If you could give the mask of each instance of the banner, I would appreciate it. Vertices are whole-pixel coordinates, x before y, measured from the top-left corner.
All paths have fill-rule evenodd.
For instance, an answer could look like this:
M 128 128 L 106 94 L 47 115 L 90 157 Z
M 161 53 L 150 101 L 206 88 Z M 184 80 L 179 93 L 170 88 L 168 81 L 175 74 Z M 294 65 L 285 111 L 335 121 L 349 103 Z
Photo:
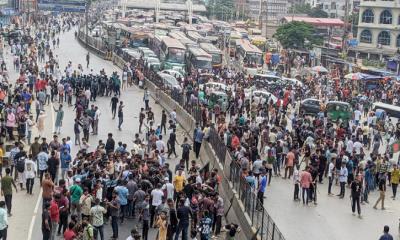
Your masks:
M 38 6 L 39 10 L 45 11 L 60 12 L 85 12 L 86 10 L 86 0 L 39 0 L 38 2 Z

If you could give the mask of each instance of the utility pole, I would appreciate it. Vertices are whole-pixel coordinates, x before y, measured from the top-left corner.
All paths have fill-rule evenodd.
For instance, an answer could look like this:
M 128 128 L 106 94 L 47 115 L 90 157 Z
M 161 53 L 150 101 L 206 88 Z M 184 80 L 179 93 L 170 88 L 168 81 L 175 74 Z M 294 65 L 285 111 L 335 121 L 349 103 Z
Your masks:
M 347 52 L 347 46 L 346 41 L 348 33 L 349 14 L 349 0 L 345 0 L 345 11 L 344 22 L 345 28 L 344 26 L 344 31 L 342 39 L 342 51 L 343 53 Z
M 86 4 L 85 15 L 85 44 L 87 48 L 88 45 L 88 17 L 91 1 L 92 0 L 87 0 Z
M 187 0 L 186 3 L 188 10 L 188 17 L 189 19 L 188 18 L 189 25 L 192 25 L 193 11 L 193 4 L 192 0 Z
M 160 0 L 155 0 L 155 22 L 158 23 L 159 21 L 160 7 L 161 3 Z

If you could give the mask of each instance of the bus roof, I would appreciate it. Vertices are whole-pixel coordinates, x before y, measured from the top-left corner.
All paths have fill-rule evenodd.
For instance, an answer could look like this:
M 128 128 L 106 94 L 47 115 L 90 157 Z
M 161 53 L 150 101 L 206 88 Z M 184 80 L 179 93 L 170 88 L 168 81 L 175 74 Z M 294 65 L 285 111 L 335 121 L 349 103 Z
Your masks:
M 262 51 L 255 46 L 251 44 L 248 40 L 243 39 L 239 39 L 235 41 L 237 46 L 241 46 L 242 47 L 244 51 L 249 52 L 262 54 Z
M 186 49 L 184 45 L 176 39 L 175 39 L 167 36 L 162 38 L 162 42 L 168 47 L 166 48 L 173 48 L 182 49 Z
M 188 31 L 187 33 L 188 37 L 194 41 L 197 41 L 195 42 L 199 41 L 202 37 L 198 32 L 192 31 Z
M 374 103 L 373 104 L 373 109 L 381 109 L 385 110 L 388 109 L 400 112 L 400 107 L 398 106 L 393 105 L 380 102 L 376 102 Z
M 200 43 L 200 47 L 204 50 L 209 53 L 221 53 L 221 50 L 219 49 L 214 45 L 210 43 Z
M 209 54 L 201 48 L 199 47 L 189 47 L 188 49 L 190 53 L 194 55 L 196 57 L 202 57 L 211 58 L 211 55 Z

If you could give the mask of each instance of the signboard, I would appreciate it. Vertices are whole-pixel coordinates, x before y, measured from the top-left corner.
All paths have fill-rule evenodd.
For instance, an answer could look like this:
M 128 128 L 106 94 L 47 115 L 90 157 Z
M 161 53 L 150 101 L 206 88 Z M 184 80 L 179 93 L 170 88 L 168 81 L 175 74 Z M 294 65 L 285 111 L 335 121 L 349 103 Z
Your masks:
M 86 8 L 86 0 L 39 0 L 38 2 L 38 6 L 39 10 L 45 11 L 62 12 L 85 12 Z

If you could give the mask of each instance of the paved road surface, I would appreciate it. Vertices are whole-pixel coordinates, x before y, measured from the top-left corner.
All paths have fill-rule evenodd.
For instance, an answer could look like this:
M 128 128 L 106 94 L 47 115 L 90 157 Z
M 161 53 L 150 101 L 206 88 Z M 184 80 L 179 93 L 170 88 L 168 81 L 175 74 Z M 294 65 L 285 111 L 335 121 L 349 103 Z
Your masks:
M 124 110 L 124 122 L 122 126 L 122 132 L 117 129 L 118 119 L 112 120 L 110 105 L 110 98 L 98 97 L 96 102 L 90 103 L 98 106 L 102 113 L 99 124 L 99 135 L 95 136 L 90 136 L 89 144 L 94 148 L 100 139 L 106 140 L 108 132 L 112 132 L 116 142 L 121 141 L 128 144 L 129 149 L 132 145 L 132 141 L 134 134 L 138 132 L 138 119 L 137 117 L 141 107 L 144 107 L 144 102 L 142 101 L 143 91 L 134 86 L 123 92 L 120 100 L 124 101 L 126 106 Z M 30 196 L 23 192 L 19 192 L 14 195 L 13 206 L 14 204 L 13 215 L 10 219 L 9 236 L 10 239 L 26 239 L 31 240 L 41 239 L 41 203 L 39 194 L 40 190 L 37 180 L 33 189 L 34 195 Z M 64 68 L 69 61 L 73 62 L 75 68 L 79 62 L 86 67 L 86 62 L 85 58 L 87 51 L 75 40 L 73 31 L 61 35 L 60 40 L 60 48 L 55 50 L 55 54 L 59 56 L 60 68 Z M 65 107 L 65 115 L 61 134 L 61 138 L 68 136 L 74 137 L 73 130 L 73 126 L 75 114 L 72 107 Z M 113 71 L 121 71 L 111 63 L 95 56 L 91 53 L 90 66 L 97 74 L 103 67 L 109 76 Z M 49 140 L 52 136 L 54 116 L 51 106 L 46 107 L 47 113 L 45 134 Z M 127 220 L 120 228 L 120 239 L 124 239 L 129 236 L 130 230 L 134 227 L 141 228 L 134 220 Z M 151 100 L 151 106 L 155 114 L 156 123 L 159 123 L 161 119 L 161 107 Z M 110 224 L 105 227 L 105 238 L 108 239 L 112 234 Z M 178 143 L 182 141 L 183 131 L 178 128 L 177 134 L 178 138 Z M 149 239 L 155 239 L 156 230 L 150 230 Z M 168 160 L 173 168 L 177 163 L 177 159 Z M 73 157 L 77 149 L 72 147 Z M 12 73 L 11 79 L 15 79 L 16 74 Z M 180 156 L 181 151 L 177 146 L 177 152 Z M 8 67 L 12 68 L 11 60 Z M 31 231 L 31 238 L 27 238 Z M 58 107 L 57 102 L 53 106 Z

